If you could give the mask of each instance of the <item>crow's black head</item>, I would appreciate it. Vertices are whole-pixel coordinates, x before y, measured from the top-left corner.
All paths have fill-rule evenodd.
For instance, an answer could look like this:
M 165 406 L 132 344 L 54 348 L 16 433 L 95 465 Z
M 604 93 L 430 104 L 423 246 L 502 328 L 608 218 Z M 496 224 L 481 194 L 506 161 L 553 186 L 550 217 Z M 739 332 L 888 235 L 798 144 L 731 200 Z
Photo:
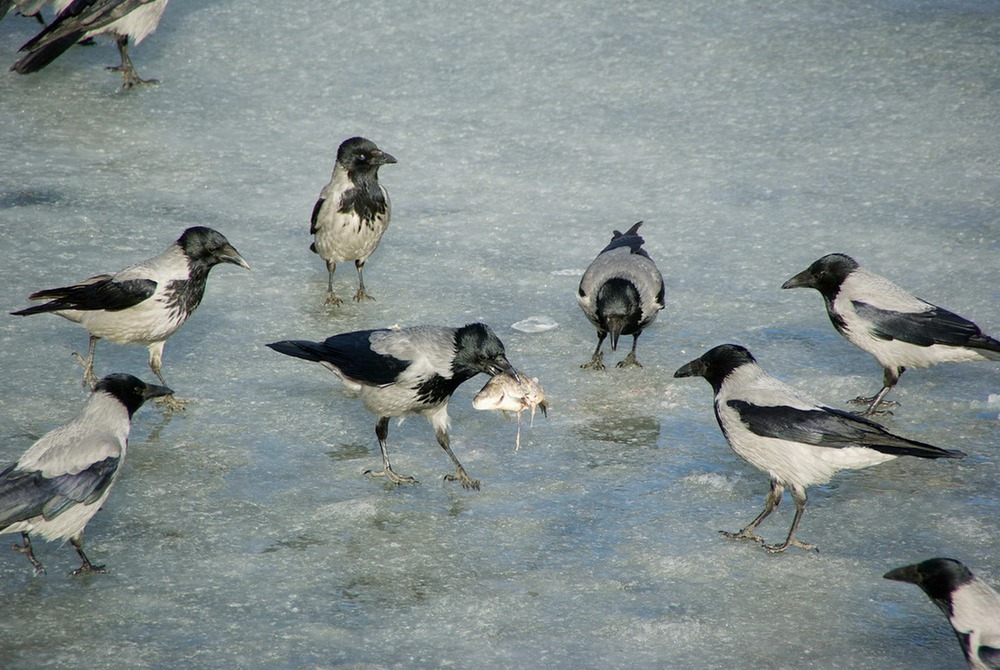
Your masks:
M 618 341 L 621 334 L 631 335 L 641 333 L 640 322 L 642 314 L 639 292 L 631 281 L 621 277 L 613 277 L 599 287 L 596 298 L 596 306 L 597 316 L 602 325 L 611 335 L 611 341 L 612 351 L 617 350 Z
M 683 377 L 700 376 L 705 378 L 717 393 L 726 378 L 736 369 L 747 364 L 756 363 L 756 359 L 752 355 L 745 347 L 734 344 L 722 344 L 711 349 L 698 358 L 684 365 L 674 373 L 674 377 Z
M 789 279 L 782 285 L 782 289 L 802 287 L 816 289 L 827 298 L 831 300 L 836 296 L 844 280 L 855 270 L 861 266 L 851 257 L 841 253 L 827 254 L 813 263 L 805 270 Z
M 250 270 L 250 267 L 235 248 L 229 242 L 225 236 L 214 229 L 198 226 L 188 228 L 176 242 L 194 265 L 210 268 L 220 263 L 231 263 Z
M 503 372 L 514 374 L 513 368 L 506 357 L 504 345 L 489 327 L 481 323 L 472 323 L 457 329 L 455 336 L 455 347 L 456 351 L 453 367 L 456 374 L 472 376 L 481 372 L 493 375 Z
M 172 390 L 168 387 L 148 384 L 130 374 L 116 373 L 107 376 L 98 381 L 94 389 L 95 393 L 102 392 L 110 394 L 123 404 L 131 417 L 143 404 L 148 399 L 173 394 Z
M 950 616 L 952 612 L 951 594 L 962 585 L 971 581 L 974 577 L 971 571 L 963 564 L 955 559 L 947 558 L 932 558 L 917 564 L 900 567 L 885 573 L 884 578 L 896 581 L 912 583 L 918 586 L 942 609 Z
M 370 173 L 377 173 L 378 167 L 384 164 L 391 164 L 397 162 L 395 158 L 377 147 L 375 143 L 363 137 L 351 137 L 340 144 L 337 155 L 337 162 L 344 167 L 352 178 L 356 175 Z

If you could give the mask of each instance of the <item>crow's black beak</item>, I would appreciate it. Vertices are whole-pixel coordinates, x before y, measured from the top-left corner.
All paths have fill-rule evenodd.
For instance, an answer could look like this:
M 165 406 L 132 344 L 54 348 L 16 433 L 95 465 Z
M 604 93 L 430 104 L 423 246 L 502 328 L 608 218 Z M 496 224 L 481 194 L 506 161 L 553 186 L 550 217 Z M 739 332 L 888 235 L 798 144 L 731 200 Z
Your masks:
M 374 165 L 392 164 L 397 163 L 397 159 L 391 155 L 381 150 L 377 150 L 373 152 L 372 151 L 370 163 Z
M 687 363 L 676 371 L 673 376 L 677 378 L 699 376 L 704 376 L 706 369 L 705 363 L 699 358 Z
M 174 391 L 168 387 L 164 386 L 150 384 L 146 384 L 143 394 L 144 400 L 148 400 L 153 398 L 166 396 L 174 394 Z
M 781 288 L 786 289 L 803 287 L 806 288 L 814 288 L 815 286 L 814 278 L 811 272 L 807 269 L 795 275 L 782 284 Z
M 223 262 L 234 264 L 239 266 L 247 270 L 251 270 L 250 266 L 233 246 L 228 245 L 218 257 Z
M 910 565 L 891 570 L 883 575 L 885 579 L 916 584 L 919 584 L 919 574 L 916 565 Z
M 488 371 L 491 376 L 495 376 L 501 373 L 506 373 L 512 376 L 519 385 L 522 380 L 518 372 L 509 362 L 504 355 L 493 360 L 493 364 L 489 366 Z
M 608 329 L 610 336 L 612 352 L 616 352 L 620 336 L 624 326 L 623 319 L 616 317 L 609 317 L 607 320 Z

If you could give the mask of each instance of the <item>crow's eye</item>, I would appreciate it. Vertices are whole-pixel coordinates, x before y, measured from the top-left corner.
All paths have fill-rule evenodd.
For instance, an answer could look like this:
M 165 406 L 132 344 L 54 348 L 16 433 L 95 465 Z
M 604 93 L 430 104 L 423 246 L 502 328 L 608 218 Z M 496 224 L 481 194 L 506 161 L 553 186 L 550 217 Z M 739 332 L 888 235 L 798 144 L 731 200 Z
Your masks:
M 356 159 L 360 162 L 367 162 L 368 158 L 369 157 L 365 154 L 359 154 Z

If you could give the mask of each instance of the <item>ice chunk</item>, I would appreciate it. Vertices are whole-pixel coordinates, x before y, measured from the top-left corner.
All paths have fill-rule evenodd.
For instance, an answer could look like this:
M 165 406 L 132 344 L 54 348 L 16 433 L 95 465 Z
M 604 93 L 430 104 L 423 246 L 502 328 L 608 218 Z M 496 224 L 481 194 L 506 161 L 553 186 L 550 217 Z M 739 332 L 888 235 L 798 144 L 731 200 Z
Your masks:
M 512 324 L 511 327 L 518 331 L 530 333 L 544 332 L 558 327 L 558 323 L 548 316 L 531 316 Z

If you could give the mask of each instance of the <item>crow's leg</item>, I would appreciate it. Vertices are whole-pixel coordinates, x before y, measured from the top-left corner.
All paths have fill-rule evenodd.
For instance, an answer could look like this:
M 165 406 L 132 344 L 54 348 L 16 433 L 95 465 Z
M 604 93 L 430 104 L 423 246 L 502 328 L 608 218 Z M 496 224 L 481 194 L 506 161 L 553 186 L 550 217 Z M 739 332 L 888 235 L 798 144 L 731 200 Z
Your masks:
M 763 540 L 759 535 L 755 534 L 756 527 L 776 509 L 780 503 L 784 490 L 783 485 L 772 479 L 770 483 L 771 489 L 765 499 L 765 506 L 763 510 L 753 521 L 740 531 L 736 533 L 725 531 L 718 531 L 724 536 L 731 539 L 750 539 L 763 545 Z
M 400 475 L 393 471 L 389 460 L 386 441 L 388 434 L 389 417 L 380 417 L 377 422 L 375 430 L 378 439 L 382 457 L 383 465 L 383 469 L 380 471 L 367 470 L 364 474 L 379 477 L 385 477 L 395 484 L 410 483 L 418 483 L 416 479 L 410 476 Z
M 764 545 L 765 549 L 771 553 L 779 553 L 783 552 L 792 546 L 796 546 L 805 550 L 816 550 L 816 545 L 808 544 L 795 539 L 795 534 L 800 521 L 805 509 L 807 501 L 807 497 L 806 490 L 802 487 L 795 485 L 791 486 L 791 494 L 796 507 L 796 510 L 789 533 L 784 543 L 777 545 Z
M 27 557 L 34 569 L 35 574 L 45 574 L 45 570 L 42 564 L 38 561 L 34 555 L 30 538 L 27 532 L 22 532 L 23 545 L 13 544 L 12 549 L 17 552 L 26 554 Z
M 75 575 L 93 573 L 108 573 L 104 565 L 100 565 L 96 566 L 92 564 L 86 555 L 83 550 L 83 538 L 82 532 L 76 536 L 70 538 L 70 542 L 78 554 L 82 562 L 81 567 L 69 573 Z
M 366 261 L 360 260 L 356 260 L 355 263 L 358 274 L 359 286 L 354 298 L 357 303 L 365 300 L 374 301 L 375 299 L 366 292 L 363 277 L 363 268 Z
M 603 357 L 601 350 L 604 341 L 607 335 L 606 331 L 598 330 L 598 343 L 590 361 L 580 366 L 583 369 L 604 370 L 605 366 L 603 362 Z

